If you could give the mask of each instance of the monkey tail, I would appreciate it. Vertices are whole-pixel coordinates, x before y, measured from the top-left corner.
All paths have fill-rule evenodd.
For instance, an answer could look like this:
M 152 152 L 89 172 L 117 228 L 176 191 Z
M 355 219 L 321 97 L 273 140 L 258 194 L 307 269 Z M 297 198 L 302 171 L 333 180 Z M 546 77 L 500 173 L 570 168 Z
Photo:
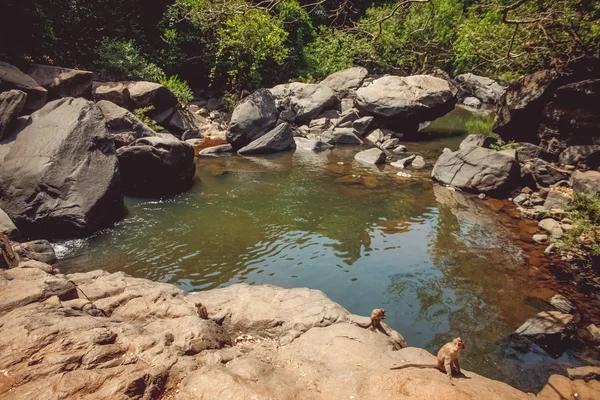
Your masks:
M 363 328 L 368 328 L 372 326 L 372 322 L 370 322 L 367 324 L 363 324 L 356 322 L 355 323 L 356 325 Z
M 433 368 L 438 369 L 438 368 L 437 364 L 404 364 L 402 365 L 398 365 L 392 366 L 391 365 L 390 370 L 402 369 L 410 367 L 419 368 Z

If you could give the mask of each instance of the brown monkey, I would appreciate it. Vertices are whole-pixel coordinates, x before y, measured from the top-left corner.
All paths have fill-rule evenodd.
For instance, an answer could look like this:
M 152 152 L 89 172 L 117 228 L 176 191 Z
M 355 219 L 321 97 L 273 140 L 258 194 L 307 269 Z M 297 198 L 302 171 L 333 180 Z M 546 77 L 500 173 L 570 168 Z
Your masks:
M 206 308 L 202 303 L 198 302 L 199 303 L 195 303 L 196 311 L 198 316 L 202 319 L 208 319 L 208 313 Z
M 382 322 L 380 321 L 385 319 L 385 310 L 383 309 L 374 309 L 371 314 L 370 319 L 371 319 L 370 323 L 366 325 L 357 323 L 357 325 L 358 325 L 364 328 L 368 328 L 370 327 L 375 330 L 376 329 L 382 329 L 381 323 Z
M 463 340 L 459 337 L 448 343 L 443 346 L 438 353 L 437 358 L 437 364 L 407 364 L 389 367 L 391 369 L 401 369 L 409 367 L 422 368 L 435 368 L 446 373 L 449 379 L 452 380 L 452 367 L 454 367 L 459 375 L 462 375 L 459 364 L 459 358 L 461 357 L 461 353 L 465 347 Z

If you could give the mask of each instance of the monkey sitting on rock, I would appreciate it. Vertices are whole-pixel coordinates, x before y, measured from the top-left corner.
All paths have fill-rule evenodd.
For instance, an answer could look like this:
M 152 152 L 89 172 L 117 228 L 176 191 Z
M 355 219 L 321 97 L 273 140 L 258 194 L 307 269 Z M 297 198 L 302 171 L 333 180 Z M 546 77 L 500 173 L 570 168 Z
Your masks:
M 437 364 L 406 364 L 390 367 L 390 369 L 401 369 L 410 367 L 419 368 L 435 368 L 447 374 L 450 381 L 452 381 L 452 368 L 454 367 L 459 375 L 463 375 L 460 369 L 459 362 L 459 358 L 461 357 L 461 353 L 465 347 L 464 341 L 460 337 L 453 340 L 453 341 L 446 344 L 440 349 L 437 355 Z
M 363 328 L 371 328 L 374 330 L 382 330 L 383 328 L 380 321 L 385 319 L 385 310 L 383 309 L 374 309 L 371 314 L 370 319 L 370 323 L 365 325 L 366 324 L 355 323 L 359 326 Z

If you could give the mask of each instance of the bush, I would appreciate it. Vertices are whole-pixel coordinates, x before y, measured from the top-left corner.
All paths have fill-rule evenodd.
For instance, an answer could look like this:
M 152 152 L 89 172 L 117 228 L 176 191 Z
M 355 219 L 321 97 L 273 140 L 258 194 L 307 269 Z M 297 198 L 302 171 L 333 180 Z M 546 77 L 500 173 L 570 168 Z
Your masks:
M 132 41 L 124 41 L 108 39 L 104 39 L 97 50 L 98 59 L 96 63 L 97 73 L 105 79 L 124 80 L 142 80 L 156 82 L 165 74 L 161 68 L 146 59 Z
M 193 93 L 191 89 L 188 85 L 186 81 L 180 80 L 177 75 L 173 75 L 168 78 L 163 74 L 159 79 L 159 83 L 166 87 L 173 93 L 174 93 L 180 103 L 184 104 L 188 103 L 192 101 L 194 97 Z
M 596 257 L 600 256 L 600 198 L 597 194 L 592 196 L 586 195 L 577 196 L 567 211 L 567 218 L 572 221 L 572 229 L 566 230 L 563 236 L 555 241 L 557 248 L 573 257 L 590 264 L 592 256 Z
M 155 131 L 160 131 L 164 129 L 159 125 L 151 118 L 147 114 L 150 112 L 154 111 L 154 106 L 147 106 L 149 107 L 139 108 L 133 111 L 134 115 L 150 128 Z

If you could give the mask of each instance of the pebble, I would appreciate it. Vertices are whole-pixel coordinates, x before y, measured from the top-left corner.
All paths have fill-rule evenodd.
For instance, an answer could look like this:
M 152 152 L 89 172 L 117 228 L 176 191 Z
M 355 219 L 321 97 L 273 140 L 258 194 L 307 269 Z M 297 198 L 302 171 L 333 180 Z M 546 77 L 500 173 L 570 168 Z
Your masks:
M 397 173 L 397 176 L 403 177 L 407 177 L 407 178 L 411 177 L 411 175 L 407 173 L 401 171 Z
M 547 241 L 548 239 L 548 235 L 544 234 L 536 234 L 531 238 L 537 243 L 542 243 Z
M 569 300 L 564 296 L 559 294 L 555 294 L 550 300 L 550 304 L 560 311 L 564 312 L 565 313 L 570 313 L 574 308 L 574 307 L 570 300 Z
M 552 243 L 544 250 L 544 254 L 547 256 L 549 256 L 553 251 L 555 247 L 555 245 L 556 244 Z
M 479 199 L 483 199 L 482 200 L 486 198 L 486 195 L 484 193 L 480 193 L 478 196 Z

